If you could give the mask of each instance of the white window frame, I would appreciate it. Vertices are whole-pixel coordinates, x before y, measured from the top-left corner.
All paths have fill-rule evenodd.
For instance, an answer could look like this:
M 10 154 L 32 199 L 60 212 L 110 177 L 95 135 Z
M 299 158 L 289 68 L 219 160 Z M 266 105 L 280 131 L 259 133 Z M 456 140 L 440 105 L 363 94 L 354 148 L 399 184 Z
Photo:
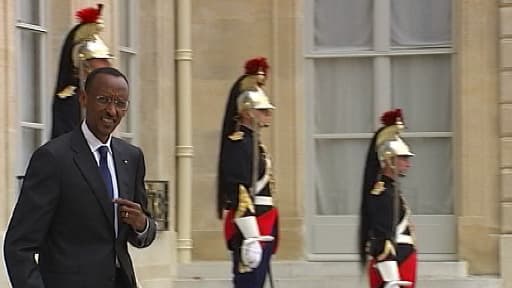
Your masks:
M 28 9 L 22 6 L 21 0 L 16 2 L 16 43 L 17 51 L 21 51 L 21 33 L 24 31 L 40 34 L 41 36 L 38 50 L 40 54 L 39 59 L 39 65 L 40 69 L 38 79 L 40 85 L 37 96 L 39 105 L 40 122 L 31 122 L 23 121 L 22 114 L 23 97 L 18 97 L 18 130 L 17 137 L 18 147 L 23 147 L 22 143 L 24 140 L 22 134 L 23 129 L 31 129 L 39 131 L 39 146 L 49 139 L 49 112 L 51 108 L 47 95 L 47 79 L 46 74 L 47 66 L 47 31 L 46 22 L 46 0 L 34 0 L 30 3 L 38 2 L 39 8 L 39 13 L 38 17 L 40 24 L 35 24 L 23 22 L 21 18 L 21 13 L 22 9 Z M 23 85 L 22 80 L 22 75 L 29 69 L 35 67 L 22 67 L 21 62 L 21 53 L 18 52 L 16 61 L 17 71 L 17 91 Z M 21 176 L 25 173 L 26 168 L 28 164 L 23 162 L 23 151 L 18 148 L 16 154 L 17 163 L 15 169 L 16 175 Z M 27 8 L 32 10 L 32 7 Z
M 348 219 L 347 224 L 356 221 L 358 215 L 317 215 L 317 206 L 312 204 L 317 203 L 313 178 L 305 175 L 314 175 L 313 171 L 306 169 L 312 169 L 317 160 L 315 154 L 316 140 L 321 139 L 346 140 L 371 139 L 374 133 L 314 133 L 314 99 L 310 96 L 315 95 L 315 60 L 324 58 L 333 59 L 361 57 L 368 58 L 373 58 L 374 82 L 374 92 L 373 96 L 374 102 L 373 112 L 374 118 L 374 131 L 379 128 L 379 116 L 384 112 L 392 108 L 392 94 L 391 81 L 392 73 L 391 61 L 392 57 L 443 54 L 452 56 L 455 52 L 455 33 L 452 31 L 452 40 L 450 46 L 425 46 L 412 49 L 397 47 L 391 47 L 390 25 L 391 21 L 391 0 L 374 0 L 374 11 L 380 11 L 380 13 L 374 13 L 373 40 L 372 50 L 364 51 L 352 51 L 331 49 L 322 51 L 315 50 L 314 43 L 314 0 L 304 0 L 304 22 L 303 33 L 304 56 L 305 126 L 306 130 L 305 137 L 305 153 L 306 168 L 304 175 L 305 199 L 309 205 L 305 205 L 305 225 L 309 229 L 316 224 L 319 218 L 326 223 L 340 225 L 337 216 L 343 216 Z M 348 256 L 344 255 L 340 257 L 329 254 L 310 254 L 313 249 L 313 237 L 306 237 L 304 241 L 307 249 L 307 258 L 313 261 L 336 260 L 357 260 L 357 255 Z M 451 138 L 453 144 L 454 130 L 454 125 L 452 120 L 451 131 L 423 132 L 408 132 L 400 133 L 406 138 Z M 431 258 L 437 260 L 445 258 L 452 259 L 452 255 L 436 255 Z M 452 104 L 455 94 L 452 87 Z M 452 1 L 452 12 L 455 7 L 454 1 Z M 424 255 L 422 259 L 427 259 Z
M 125 130 L 123 131 L 119 130 L 117 134 L 122 138 L 134 144 L 136 143 L 137 139 L 137 127 L 136 127 L 138 111 L 138 78 L 133 76 L 138 72 L 138 59 L 137 55 L 138 41 L 138 26 L 136 23 L 138 19 L 137 6 L 138 8 L 138 0 L 118 0 L 118 7 L 120 7 L 122 2 L 124 2 L 128 9 L 128 15 L 123 15 L 124 9 L 119 9 L 119 35 L 121 33 L 121 25 L 125 24 L 124 17 L 128 17 L 132 21 L 125 21 L 130 24 L 127 28 L 129 40 L 128 46 L 124 46 L 121 42 L 121 35 L 119 37 L 119 45 L 118 49 L 119 55 L 119 63 L 121 67 L 123 56 L 126 56 L 128 60 L 128 71 L 121 71 L 126 74 L 127 74 L 130 88 L 130 103 L 128 113 L 123 121 L 126 121 L 126 125 L 122 126 L 130 131 Z

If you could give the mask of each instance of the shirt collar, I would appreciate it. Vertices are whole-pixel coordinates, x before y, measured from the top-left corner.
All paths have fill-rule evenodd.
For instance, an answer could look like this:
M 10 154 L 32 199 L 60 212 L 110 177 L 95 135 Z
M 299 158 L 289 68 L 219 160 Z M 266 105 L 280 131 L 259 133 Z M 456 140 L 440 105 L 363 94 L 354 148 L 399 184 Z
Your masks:
M 106 143 L 103 143 L 91 132 L 86 124 L 86 121 L 84 120 L 81 125 L 81 129 L 87 142 L 88 146 L 89 146 L 91 151 L 94 152 L 101 146 L 107 146 L 110 153 L 112 153 L 111 148 L 111 141 L 112 137 L 110 134 L 109 136 Z

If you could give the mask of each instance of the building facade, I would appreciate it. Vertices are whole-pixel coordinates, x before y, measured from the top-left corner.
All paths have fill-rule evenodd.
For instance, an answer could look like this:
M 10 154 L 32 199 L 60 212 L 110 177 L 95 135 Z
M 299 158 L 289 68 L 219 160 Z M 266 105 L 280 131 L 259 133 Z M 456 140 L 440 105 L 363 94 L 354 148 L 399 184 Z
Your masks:
M 144 149 L 147 165 L 147 179 L 168 181 L 168 229 L 161 232 L 152 248 L 133 252 L 139 278 L 144 287 L 164 285 L 175 276 L 176 263 L 203 260 L 228 260 L 222 237 L 222 222 L 215 217 L 216 165 L 221 124 L 229 88 L 242 71 L 244 61 L 255 56 L 266 56 L 271 66 L 267 91 L 276 107 L 273 126 L 262 134 L 275 162 L 276 202 L 280 209 L 281 244 L 277 259 L 325 261 L 356 259 L 356 226 L 365 151 L 381 112 L 393 107 L 403 107 L 408 129 L 404 136 L 418 156 L 413 161 L 413 170 L 402 186 L 414 214 L 421 259 L 432 261 L 459 260 L 468 262 L 470 273 L 502 275 L 507 287 L 512 287 L 512 276 L 503 273 L 512 269 L 512 120 L 512 9 L 511 0 L 367 0 L 347 1 L 325 0 L 266 0 L 248 1 L 226 0 L 111 0 L 105 1 L 103 38 L 115 56 L 114 64 L 129 76 L 132 89 L 130 112 L 116 134 Z M 0 15 L 3 22 L 0 38 L 0 109 L 0 186 L 3 190 L 0 211 L 0 225 L 6 226 L 19 189 L 16 176 L 22 175 L 31 152 L 49 139 L 51 123 L 51 100 L 62 41 L 74 22 L 74 11 L 97 2 L 80 0 L 1 0 Z

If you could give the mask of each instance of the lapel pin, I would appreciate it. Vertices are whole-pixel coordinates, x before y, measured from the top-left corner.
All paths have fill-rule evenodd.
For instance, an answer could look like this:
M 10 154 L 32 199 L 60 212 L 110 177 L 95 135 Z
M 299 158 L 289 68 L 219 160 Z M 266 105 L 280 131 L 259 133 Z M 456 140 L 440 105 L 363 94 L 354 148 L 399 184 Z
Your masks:
M 122 161 L 124 164 L 128 164 L 128 160 L 124 160 Z

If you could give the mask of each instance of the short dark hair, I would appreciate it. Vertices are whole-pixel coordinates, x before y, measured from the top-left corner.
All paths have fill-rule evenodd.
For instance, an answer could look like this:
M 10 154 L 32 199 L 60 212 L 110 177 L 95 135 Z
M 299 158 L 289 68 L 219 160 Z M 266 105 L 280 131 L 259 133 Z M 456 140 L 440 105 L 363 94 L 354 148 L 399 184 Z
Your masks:
M 85 83 L 85 90 L 87 93 L 94 82 L 94 81 L 97 75 L 102 74 L 107 74 L 116 77 L 122 77 L 126 82 L 129 87 L 129 83 L 127 77 L 121 72 L 117 69 L 112 67 L 102 67 L 94 70 L 88 75 L 86 80 Z

